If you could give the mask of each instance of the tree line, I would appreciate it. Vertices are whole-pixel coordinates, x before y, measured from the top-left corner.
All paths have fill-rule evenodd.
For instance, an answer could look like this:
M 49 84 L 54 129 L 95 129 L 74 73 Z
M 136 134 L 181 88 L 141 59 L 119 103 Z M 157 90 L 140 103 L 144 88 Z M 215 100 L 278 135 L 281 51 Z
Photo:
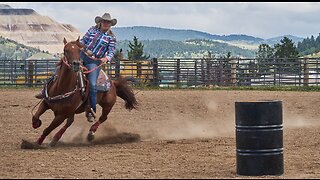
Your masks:
M 256 53 L 256 57 L 261 59 L 276 58 L 296 58 L 299 56 L 299 52 L 295 45 L 293 41 L 287 37 L 285 37 L 279 41 L 281 42 L 276 44 L 272 48 L 270 45 L 266 44 L 260 44 L 257 52 Z M 127 50 L 127 53 L 128 59 L 133 60 L 145 60 L 150 58 L 150 55 L 145 55 L 144 48 L 144 44 L 138 40 L 138 39 L 135 35 L 132 42 L 130 41 L 128 46 L 130 50 Z M 227 57 L 233 56 L 232 55 L 231 51 L 227 51 L 225 53 Z M 210 54 L 210 58 L 212 53 L 210 51 L 206 51 Z M 118 54 L 119 52 L 115 53 Z
M 300 42 L 298 42 L 297 47 L 297 48 L 301 55 L 307 55 L 315 53 L 318 53 L 320 50 L 320 32 L 319 34 L 316 38 L 312 35 L 310 38 L 308 37 Z

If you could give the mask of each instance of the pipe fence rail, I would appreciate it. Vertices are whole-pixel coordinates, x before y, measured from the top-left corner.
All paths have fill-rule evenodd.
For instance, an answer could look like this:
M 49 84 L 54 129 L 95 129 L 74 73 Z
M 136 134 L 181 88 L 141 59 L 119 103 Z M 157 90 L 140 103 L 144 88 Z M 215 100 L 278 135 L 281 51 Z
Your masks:
M 287 85 L 296 86 L 320 86 L 320 58 L 270 58 L 266 59 L 258 58 L 251 59 L 239 58 L 220 59 L 214 58 L 154 58 L 150 60 L 142 60 L 138 61 L 126 60 L 114 61 L 101 68 L 113 79 L 120 75 L 125 77 L 136 85 L 140 85 L 164 87 L 192 87 L 215 86 L 257 86 L 261 85 L 276 86 L 283 86 Z M 26 86 L 30 87 L 43 86 L 54 73 L 56 64 L 59 60 L 48 59 L 46 60 L 0 60 L 0 86 Z

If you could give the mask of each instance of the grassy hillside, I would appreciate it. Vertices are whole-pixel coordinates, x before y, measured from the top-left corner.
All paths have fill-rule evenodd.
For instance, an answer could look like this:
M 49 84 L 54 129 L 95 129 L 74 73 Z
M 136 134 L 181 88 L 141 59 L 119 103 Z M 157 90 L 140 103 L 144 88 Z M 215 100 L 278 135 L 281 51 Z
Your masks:
M 6 38 L 0 37 L 0 60 L 22 60 L 30 58 L 33 55 L 39 53 L 48 54 L 49 56 L 49 53 L 43 52 L 41 50 L 18 43 L 17 42 Z

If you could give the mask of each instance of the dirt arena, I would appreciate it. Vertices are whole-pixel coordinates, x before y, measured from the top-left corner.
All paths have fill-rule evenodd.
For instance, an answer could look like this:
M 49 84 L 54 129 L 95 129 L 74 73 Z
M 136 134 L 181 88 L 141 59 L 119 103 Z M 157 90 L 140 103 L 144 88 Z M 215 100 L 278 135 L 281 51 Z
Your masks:
M 98 128 L 94 141 L 90 144 L 86 140 L 86 136 L 91 124 L 86 121 L 84 114 L 76 115 L 74 124 L 68 129 L 56 147 L 48 148 L 47 146 L 57 129 L 44 141 L 43 148 L 37 149 L 21 149 L 22 139 L 32 142 L 36 141 L 46 126 L 52 121 L 53 115 L 51 109 L 42 115 L 42 126 L 36 130 L 31 127 L 31 110 L 39 101 L 33 97 L 39 90 L 23 89 L 0 89 L 1 96 L 0 115 L 0 137 L 1 145 L 0 168 L 0 178 L 142 178 L 262 178 L 273 178 L 278 179 L 295 178 L 320 178 L 320 92 L 247 91 L 203 90 L 157 90 L 151 91 L 135 90 L 136 96 L 140 104 L 138 110 L 127 111 L 124 107 L 124 101 L 119 98 L 107 121 Z M 235 112 L 235 101 L 253 101 L 272 99 L 281 100 L 283 105 L 284 174 L 279 176 L 245 176 L 237 175 L 236 170 Z

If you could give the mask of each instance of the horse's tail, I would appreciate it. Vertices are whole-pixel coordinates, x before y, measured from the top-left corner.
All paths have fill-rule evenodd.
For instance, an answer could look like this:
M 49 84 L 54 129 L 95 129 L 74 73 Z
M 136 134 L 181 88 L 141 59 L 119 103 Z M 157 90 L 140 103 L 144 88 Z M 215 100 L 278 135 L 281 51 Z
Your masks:
M 137 101 L 135 97 L 135 95 L 132 88 L 127 84 L 127 80 L 124 78 L 120 76 L 115 80 L 114 79 L 114 84 L 116 88 L 116 94 L 125 101 L 125 108 L 129 110 L 136 109 L 137 109 L 138 102 Z

